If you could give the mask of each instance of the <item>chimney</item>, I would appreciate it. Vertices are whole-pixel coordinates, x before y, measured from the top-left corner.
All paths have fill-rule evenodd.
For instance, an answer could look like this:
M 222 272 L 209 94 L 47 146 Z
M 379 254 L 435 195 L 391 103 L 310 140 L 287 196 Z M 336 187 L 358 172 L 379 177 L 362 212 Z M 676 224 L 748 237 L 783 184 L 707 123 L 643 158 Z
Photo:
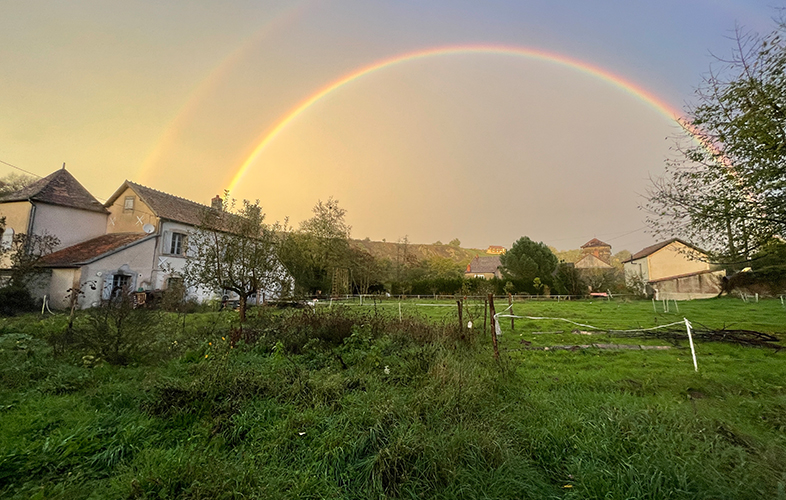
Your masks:
M 223 201 L 219 195 L 216 195 L 211 201 L 211 208 L 212 208 L 219 211 L 223 209 Z

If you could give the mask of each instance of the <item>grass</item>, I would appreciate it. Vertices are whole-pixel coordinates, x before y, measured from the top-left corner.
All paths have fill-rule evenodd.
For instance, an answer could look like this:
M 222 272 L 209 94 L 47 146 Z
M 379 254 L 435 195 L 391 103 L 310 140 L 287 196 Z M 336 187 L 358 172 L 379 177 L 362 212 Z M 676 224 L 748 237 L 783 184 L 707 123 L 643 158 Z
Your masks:
M 368 498 L 786 498 L 786 382 L 783 377 L 784 352 L 718 343 L 698 343 L 699 373 L 695 373 L 685 341 L 664 351 L 599 350 L 561 351 L 523 351 L 522 339 L 539 346 L 588 342 L 563 322 L 517 320 L 515 331 L 503 320 L 502 363 L 492 361 L 489 338 L 476 327 L 471 338 L 458 338 L 456 308 L 418 308 L 406 303 L 398 324 L 398 306 L 363 309 L 337 307 L 305 322 L 286 314 L 255 319 L 256 343 L 230 345 L 231 315 L 203 314 L 168 318 L 161 325 L 163 353 L 124 367 L 84 364 L 81 352 L 54 359 L 44 339 L 62 325 L 62 319 L 29 317 L 0 320 L 0 494 L 6 498 Z M 725 299 L 680 304 L 680 314 L 653 312 L 651 302 L 523 302 L 513 305 L 517 315 L 561 317 L 606 328 L 626 328 L 669 323 L 687 317 L 696 324 L 786 332 L 786 312 L 777 300 L 754 303 Z M 483 323 L 481 309 L 464 311 L 476 325 Z M 632 340 L 600 336 L 592 342 L 628 343 Z M 345 329 L 344 335 L 332 335 L 325 324 Z M 567 333 L 534 335 L 534 331 L 558 331 Z M 406 319 L 417 310 L 421 319 Z M 664 343 L 637 339 L 636 343 Z

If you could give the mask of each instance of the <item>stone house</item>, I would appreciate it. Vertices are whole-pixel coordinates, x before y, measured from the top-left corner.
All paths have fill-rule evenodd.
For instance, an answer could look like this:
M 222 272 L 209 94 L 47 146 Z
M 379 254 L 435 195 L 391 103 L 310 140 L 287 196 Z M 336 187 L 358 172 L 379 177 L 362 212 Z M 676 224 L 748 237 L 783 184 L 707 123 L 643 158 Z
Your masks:
M 575 268 L 580 269 L 612 269 L 611 260 L 611 245 L 607 244 L 595 238 L 581 246 L 581 257 L 575 263 Z

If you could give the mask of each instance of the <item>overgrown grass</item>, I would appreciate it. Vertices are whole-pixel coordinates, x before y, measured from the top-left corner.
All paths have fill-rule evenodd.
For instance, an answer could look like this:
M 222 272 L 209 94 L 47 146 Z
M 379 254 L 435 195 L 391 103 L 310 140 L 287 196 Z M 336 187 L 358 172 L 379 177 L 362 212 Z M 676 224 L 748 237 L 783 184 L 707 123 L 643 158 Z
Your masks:
M 786 384 L 783 377 L 784 352 L 713 343 L 698 345 L 700 371 L 696 374 L 684 343 L 663 351 L 521 351 L 521 339 L 542 346 L 576 341 L 571 333 L 533 335 L 533 331 L 568 330 L 564 324 L 518 321 L 514 332 L 503 322 L 502 362 L 493 361 L 488 333 L 459 331 L 454 308 L 426 309 L 433 321 L 411 316 L 398 321 L 398 308 L 353 310 L 334 308 L 322 311 L 256 315 L 240 334 L 230 314 L 203 314 L 167 317 L 160 327 L 158 354 L 123 367 L 82 362 L 81 352 L 55 359 L 50 355 L 46 335 L 63 326 L 62 319 L 15 318 L 0 324 L 0 495 L 10 498 L 735 498 L 786 498 Z M 531 303 L 514 305 L 516 314 L 565 317 L 603 327 L 628 328 L 656 321 L 671 322 L 669 315 L 652 316 L 652 303 Z M 785 312 L 777 302 L 706 301 L 679 305 L 693 322 L 718 321 L 774 332 L 783 331 Z

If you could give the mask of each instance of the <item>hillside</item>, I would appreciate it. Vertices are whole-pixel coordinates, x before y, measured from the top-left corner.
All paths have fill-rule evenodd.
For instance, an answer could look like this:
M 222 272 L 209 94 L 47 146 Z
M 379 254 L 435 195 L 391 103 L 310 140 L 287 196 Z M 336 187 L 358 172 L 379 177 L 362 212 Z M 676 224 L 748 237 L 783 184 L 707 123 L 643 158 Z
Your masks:
M 376 258 L 386 258 L 394 261 L 398 258 L 402 258 L 405 253 L 418 261 L 434 257 L 447 258 L 463 265 L 468 264 L 471 259 L 478 255 L 483 256 L 488 256 L 485 250 L 475 249 L 470 249 L 444 244 L 440 245 L 428 244 L 404 244 L 393 242 L 384 242 L 365 240 L 352 240 L 351 243 L 354 247 L 360 248 L 368 252 Z

